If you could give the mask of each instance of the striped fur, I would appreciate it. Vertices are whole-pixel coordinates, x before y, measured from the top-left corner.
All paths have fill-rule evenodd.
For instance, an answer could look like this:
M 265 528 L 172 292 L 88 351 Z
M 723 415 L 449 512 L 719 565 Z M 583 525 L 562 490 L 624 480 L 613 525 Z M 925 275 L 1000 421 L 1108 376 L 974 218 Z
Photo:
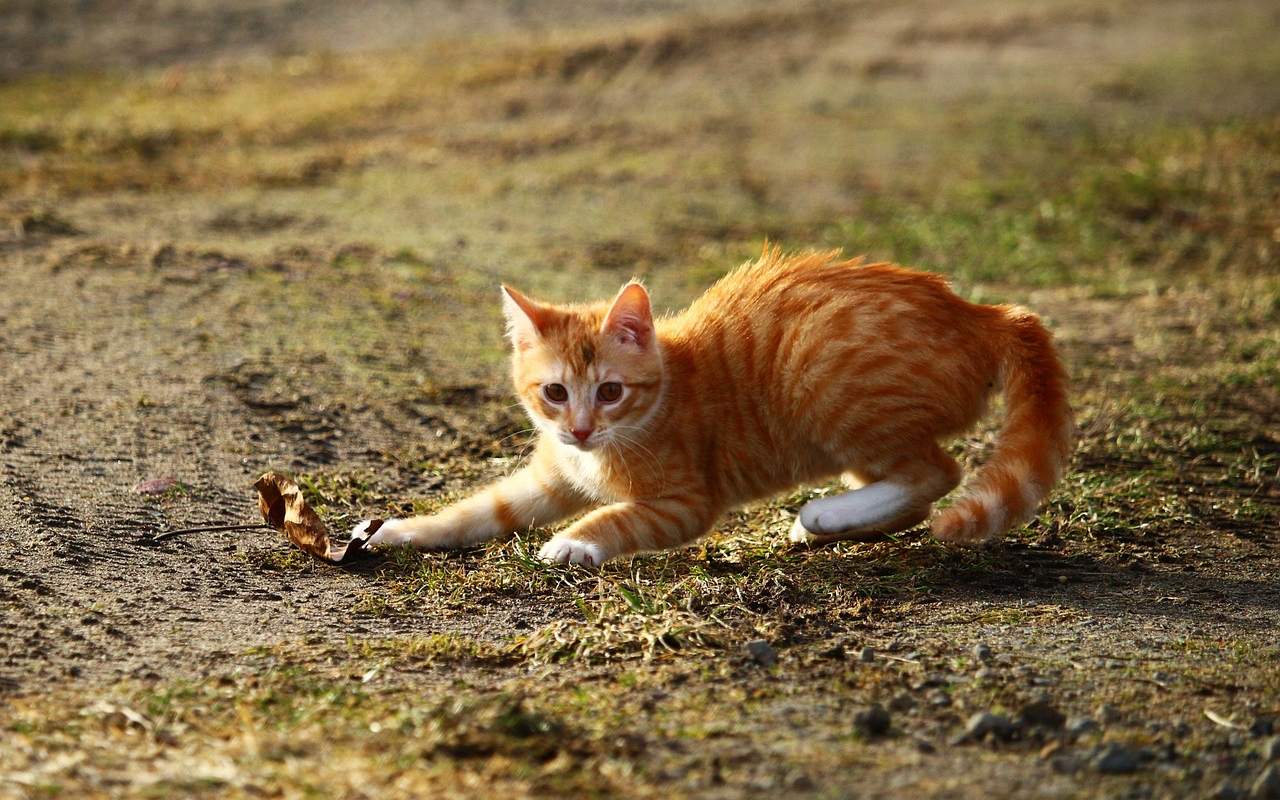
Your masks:
M 768 247 L 761 258 L 730 273 L 681 314 L 655 321 L 643 287 L 629 283 L 611 303 L 567 307 L 540 303 L 504 287 L 515 387 L 540 436 L 531 465 L 469 499 L 434 516 L 388 521 L 370 541 L 434 548 L 462 546 L 592 510 L 550 541 L 541 553 L 547 560 L 597 565 L 617 555 L 679 546 L 703 535 L 725 509 L 840 474 L 851 492 L 815 501 L 801 511 L 791 537 L 803 541 L 823 541 L 904 529 L 928 519 L 934 502 L 960 484 L 961 468 L 937 444 L 974 426 L 995 386 L 1004 386 L 1008 416 L 995 451 L 961 499 L 933 519 L 932 529 L 942 540 L 980 542 L 1030 518 L 1067 465 L 1073 432 L 1066 377 L 1047 332 L 1033 314 L 1015 307 L 975 305 L 956 296 L 941 277 L 892 265 L 840 259 L 836 252 L 784 253 Z M 607 403 L 599 392 L 602 383 L 622 384 L 621 398 Z

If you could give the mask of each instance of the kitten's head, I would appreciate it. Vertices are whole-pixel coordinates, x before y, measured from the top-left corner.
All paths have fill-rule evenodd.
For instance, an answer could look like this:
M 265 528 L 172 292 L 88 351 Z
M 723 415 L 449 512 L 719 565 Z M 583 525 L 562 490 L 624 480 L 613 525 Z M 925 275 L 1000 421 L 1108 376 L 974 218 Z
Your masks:
M 648 294 L 641 284 L 633 282 L 625 286 L 611 303 L 583 306 L 561 306 L 539 303 L 504 285 L 503 290 L 504 307 L 513 348 L 513 374 L 517 391 L 536 426 L 545 434 L 583 450 L 593 450 L 614 441 L 624 444 L 648 421 L 660 400 L 663 374 L 661 354 L 656 339 Z

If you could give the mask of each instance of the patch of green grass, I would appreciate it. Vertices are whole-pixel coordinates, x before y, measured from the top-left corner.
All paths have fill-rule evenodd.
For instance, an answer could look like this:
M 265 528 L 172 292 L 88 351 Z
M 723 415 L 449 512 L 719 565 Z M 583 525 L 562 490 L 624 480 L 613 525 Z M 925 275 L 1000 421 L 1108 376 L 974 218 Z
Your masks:
M 633 587 L 623 584 L 616 587 L 618 598 L 578 602 L 584 619 L 562 619 L 548 624 L 530 634 L 519 637 L 514 644 L 515 651 L 528 658 L 538 661 L 584 661 L 607 662 L 639 657 L 649 659 L 676 654 L 687 656 L 692 653 L 713 651 L 722 648 L 732 631 L 712 613 L 695 614 L 670 605 L 663 599 L 648 597 Z
M 369 506 L 384 502 L 387 498 L 376 489 L 376 481 L 367 473 L 340 470 L 300 474 L 295 478 L 308 505 L 319 514 L 326 515 L 333 511 L 343 511 L 362 506 Z
M 969 757 L 1017 771 L 1047 743 L 1063 754 L 1084 755 L 1099 738 L 1069 739 L 1046 729 L 1024 728 L 1016 740 L 1002 744 L 947 745 L 969 713 L 989 709 L 1013 717 L 1048 684 L 1062 713 L 1089 715 L 1100 701 L 1119 707 L 1123 722 L 1109 723 L 1104 739 L 1162 749 L 1176 734 L 1179 753 L 1219 749 L 1221 728 L 1178 709 L 1224 708 L 1219 686 L 1229 679 L 1233 704 L 1254 707 L 1277 691 L 1273 647 L 1258 647 L 1252 640 L 1184 639 L 1140 654 L 1097 654 L 1051 645 L 1059 623 L 1076 628 L 1088 613 L 1044 603 L 982 610 L 959 608 L 942 630 L 905 655 L 883 652 L 871 663 L 824 655 L 826 643 L 800 641 L 782 651 L 778 667 L 765 671 L 728 647 L 593 670 L 589 658 L 490 675 L 452 672 L 468 665 L 502 666 L 511 655 L 455 635 L 352 640 L 340 647 L 283 645 L 252 652 L 233 672 L 207 680 L 147 686 L 119 683 L 91 696 L 65 692 L 35 703 L 18 700 L 0 718 L 11 737 L 0 745 L 0 767 L 18 775 L 48 763 L 42 780 L 83 794 L 110 785 L 134 794 L 179 786 L 191 789 L 253 786 L 260 793 L 404 792 L 419 795 L 470 786 L 516 794 L 629 795 L 702 788 L 711 775 L 726 788 L 746 789 L 767 775 L 830 775 L 829 788 L 846 787 L 846 768 L 861 765 L 858 782 L 881 780 L 919 763 L 918 740 L 957 750 L 938 757 Z M 965 656 L 975 620 L 989 638 L 1002 628 L 1045 642 L 998 649 L 984 678 L 974 678 L 975 664 Z M 888 737 L 856 737 L 849 718 L 860 706 L 901 698 Z M 660 597 L 644 597 L 630 586 L 598 617 L 614 623 L 633 617 L 654 620 L 666 616 Z M 1145 772 L 1143 779 L 1170 786 L 1207 780 L 1178 770 Z M 70 753 L 78 754 L 73 767 L 58 767 Z M 689 762 L 691 752 L 719 766 Z M 130 764 L 146 761 L 146 772 L 130 771 Z
M 91 790 L 101 781 L 123 783 L 142 793 L 252 785 L 256 791 L 338 792 L 367 790 L 370 785 L 399 786 L 401 791 L 430 793 L 476 780 L 511 792 L 547 791 L 592 796 L 611 793 L 612 779 L 590 755 L 610 747 L 571 728 L 545 701 L 499 691 L 425 699 L 412 687 L 378 689 L 373 672 L 364 683 L 282 660 L 262 671 L 219 681 L 158 689 L 117 687 L 110 702 L 80 706 L 75 700 L 52 714 L 18 710 L 21 734 L 55 759 L 76 751 L 96 763 L 96 769 L 67 777 L 80 791 Z M 389 645 L 400 662 L 439 656 L 441 641 L 424 640 L 410 645 Z M 146 776 L 125 774 L 121 767 L 144 754 L 154 767 Z M 15 753 L 4 747 L 0 763 L 15 769 Z M 364 655 L 379 659 L 387 654 L 385 647 L 369 646 Z M 298 769 L 299 759 L 324 754 L 305 770 Z M 67 720 L 79 718 L 79 728 L 68 728 Z
M 481 643 L 471 638 L 456 633 L 438 633 L 419 637 L 415 636 L 380 640 L 352 640 L 348 642 L 348 652 L 353 656 L 364 659 L 379 658 L 392 658 L 397 664 L 407 661 L 431 664 L 439 662 L 501 662 L 510 660 L 503 649 Z
M 292 573 L 309 571 L 315 568 L 316 562 L 314 558 L 296 548 L 282 546 L 274 549 L 255 549 L 251 550 L 243 549 L 239 551 L 240 556 L 249 564 L 258 570 L 274 572 Z
M 965 285 L 992 282 L 1037 286 L 1084 284 L 1115 292 L 1158 276 L 1163 283 L 1184 281 L 1186 275 L 1233 273 L 1262 274 L 1274 266 L 1277 250 L 1271 234 L 1280 221 L 1280 216 L 1254 199 L 1268 194 L 1268 181 L 1280 166 L 1280 129 L 1274 119 L 1209 127 L 1177 126 L 1108 138 L 1085 137 L 1069 148 L 1070 173 L 1009 174 L 1009 168 L 996 166 L 980 179 L 945 185 L 926 195 L 893 190 L 868 197 L 856 216 L 828 231 L 823 238 L 851 252 L 863 252 L 952 274 Z M 1062 145 L 1027 131 L 1017 147 L 1050 157 L 1047 149 Z M 1015 165 L 1025 166 L 1025 151 Z

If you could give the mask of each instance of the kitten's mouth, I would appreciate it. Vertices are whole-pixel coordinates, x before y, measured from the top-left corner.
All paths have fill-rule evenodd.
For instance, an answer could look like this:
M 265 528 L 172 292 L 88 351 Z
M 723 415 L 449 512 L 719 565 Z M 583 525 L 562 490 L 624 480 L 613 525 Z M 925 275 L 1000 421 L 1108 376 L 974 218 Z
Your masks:
M 565 444 L 585 452 L 597 449 L 603 440 L 593 437 L 583 441 L 571 436 L 565 436 L 561 435 L 560 440 Z

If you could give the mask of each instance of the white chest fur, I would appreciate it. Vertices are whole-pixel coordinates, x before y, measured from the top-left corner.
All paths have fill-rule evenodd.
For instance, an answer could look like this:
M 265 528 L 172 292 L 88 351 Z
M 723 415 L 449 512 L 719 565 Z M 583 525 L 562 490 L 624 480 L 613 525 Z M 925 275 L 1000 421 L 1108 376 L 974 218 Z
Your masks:
M 590 497 L 603 502 L 613 501 L 617 499 L 605 487 L 605 471 L 601 460 L 602 456 L 599 451 L 585 451 L 556 441 L 557 460 L 566 479 L 580 491 Z

